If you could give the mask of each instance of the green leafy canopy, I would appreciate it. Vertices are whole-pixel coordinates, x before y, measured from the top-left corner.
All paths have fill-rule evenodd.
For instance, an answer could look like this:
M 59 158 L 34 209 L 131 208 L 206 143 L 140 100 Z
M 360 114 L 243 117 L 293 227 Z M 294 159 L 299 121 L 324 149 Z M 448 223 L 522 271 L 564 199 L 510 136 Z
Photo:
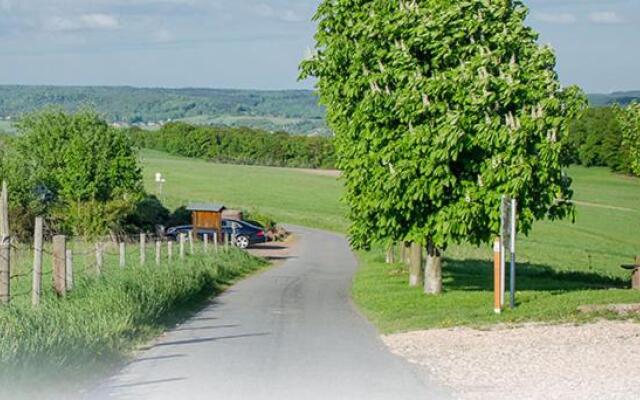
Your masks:
M 411 240 L 423 243 L 430 237 L 441 248 L 452 242 L 469 241 L 477 244 L 490 241 L 499 229 L 499 202 L 503 193 L 518 198 L 520 229 L 527 233 L 535 219 L 565 217 L 572 211 L 570 181 L 563 173 L 561 155 L 568 124 L 587 103 L 579 88 L 562 89 L 555 71 L 555 56 L 552 49 L 537 43 L 538 35 L 524 23 L 528 11 L 520 1 L 502 0 L 324 0 L 315 17 L 318 23 L 316 54 L 301 63 L 301 78 L 316 77 L 321 100 L 327 108 L 329 125 L 335 132 L 339 167 L 343 172 L 351 225 L 350 234 L 353 246 L 364 247 L 389 240 Z
M 625 108 L 616 107 L 616 109 L 622 130 L 622 146 L 624 155 L 627 159 L 629 172 L 637 176 L 640 176 L 640 104 L 634 103 Z
M 16 225 L 24 225 L 27 230 L 35 215 L 45 215 L 56 220 L 59 230 L 81 235 L 101 235 L 117 227 L 143 194 L 142 174 L 138 164 L 138 154 L 125 133 L 109 126 L 99 115 L 89 109 L 70 114 L 58 108 L 49 108 L 38 112 L 25 115 L 17 125 L 19 135 L 8 142 L 0 164 L 0 175 L 9 182 L 11 207 L 18 215 L 11 221 Z M 24 224 L 18 221 L 25 218 Z

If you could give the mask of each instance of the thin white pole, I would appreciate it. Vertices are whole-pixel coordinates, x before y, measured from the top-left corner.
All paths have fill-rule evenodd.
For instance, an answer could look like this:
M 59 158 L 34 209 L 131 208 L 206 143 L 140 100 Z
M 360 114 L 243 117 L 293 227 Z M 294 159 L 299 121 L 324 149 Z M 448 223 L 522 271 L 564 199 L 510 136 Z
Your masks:
M 516 300 L 515 296 L 516 286 L 516 254 L 517 212 L 517 199 L 512 199 L 511 203 L 510 224 L 510 254 L 511 258 L 510 267 L 510 306 L 512 309 L 515 308 L 515 304 Z

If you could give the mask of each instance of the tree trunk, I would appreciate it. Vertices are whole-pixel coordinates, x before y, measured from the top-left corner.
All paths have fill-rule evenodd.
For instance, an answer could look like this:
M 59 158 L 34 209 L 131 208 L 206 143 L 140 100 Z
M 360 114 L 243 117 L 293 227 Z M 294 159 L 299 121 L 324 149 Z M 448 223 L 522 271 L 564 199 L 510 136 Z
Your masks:
M 410 249 L 410 280 L 409 282 L 411 287 L 415 287 L 419 285 L 423 278 L 422 261 L 422 248 L 420 244 L 413 242 L 412 241 Z
M 389 264 L 395 264 L 396 260 L 395 259 L 395 243 L 391 242 L 393 243 L 390 243 L 387 249 L 386 256 L 386 263 Z
M 402 242 L 402 262 L 403 262 L 408 265 L 410 264 L 410 242 Z
M 427 248 L 427 258 L 425 275 L 424 288 L 425 293 L 428 294 L 437 295 L 442 293 L 442 255 L 440 250 L 434 246 L 430 239 Z

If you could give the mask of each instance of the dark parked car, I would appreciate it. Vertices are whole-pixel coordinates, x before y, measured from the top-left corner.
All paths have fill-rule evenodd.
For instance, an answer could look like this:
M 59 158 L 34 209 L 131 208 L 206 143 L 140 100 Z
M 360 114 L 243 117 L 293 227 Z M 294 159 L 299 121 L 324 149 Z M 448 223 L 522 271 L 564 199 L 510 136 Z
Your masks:
M 245 249 L 254 244 L 258 243 L 262 243 L 266 241 L 264 229 L 247 222 L 243 221 L 224 219 L 222 222 L 222 231 L 223 235 L 229 235 L 235 238 L 234 244 L 241 249 Z M 176 240 L 180 234 L 188 234 L 192 229 L 192 225 L 185 225 L 168 228 L 165 234 L 170 239 Z M 205 233 L 209 238 L 213 238 L 214 230 L 210 229 L 206 229 L 198 228 L 198 237 L 202 239 Z

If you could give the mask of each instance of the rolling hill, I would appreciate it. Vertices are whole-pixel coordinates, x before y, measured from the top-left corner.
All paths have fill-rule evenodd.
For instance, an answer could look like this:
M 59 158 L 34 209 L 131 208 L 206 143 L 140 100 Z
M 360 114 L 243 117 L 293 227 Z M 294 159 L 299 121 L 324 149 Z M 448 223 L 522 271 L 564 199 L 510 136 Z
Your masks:
M 73 87 L 0 85 L 0 130 L 12 131 L 10 120 L 14 120 L 23 114 L 53 104 L 72 110 L 85 106 L 91 106 L 104 115 L 108 121 L 122 125 L 136 125 L 152 130 L 164 122 L 179 120 L 197 124 L 227 126 L 242 126 L 271 131 L 284 131 L 295 134 L 314 135 L 331 135 L 325 121 L 325 111 L 311 90 L 294 90 L 270 91 L 193 88 L 178 89 L 119 87 Z M 625 105 L 633 101 L 640 101 L 640 90 L 607 94 L 589 94 L 591 105 L 604 106 L 616 103 Z
M 182 120 L 204 124 L 253 127 L 270 131 L 284 131 L 296 134 L 312 134 L 327 135 L 329 132 L 324 121 L 324 109 L 318 105 L 317 99 L 312 91 L 297 90 L 279 91 L 269 91 L 189 88 L 179 89 L 118 87 L 67 87 L 45 86 L 18 86 L 0 85 L 0 120 L 15 119 L 23 114 L 52 104 L 61 106 L 68 110 L 75 110 L 84 106 L 91 106 L 104 115 L 108 121 L 125 125 L 132 124 L 151 128 L 170 120 Z

